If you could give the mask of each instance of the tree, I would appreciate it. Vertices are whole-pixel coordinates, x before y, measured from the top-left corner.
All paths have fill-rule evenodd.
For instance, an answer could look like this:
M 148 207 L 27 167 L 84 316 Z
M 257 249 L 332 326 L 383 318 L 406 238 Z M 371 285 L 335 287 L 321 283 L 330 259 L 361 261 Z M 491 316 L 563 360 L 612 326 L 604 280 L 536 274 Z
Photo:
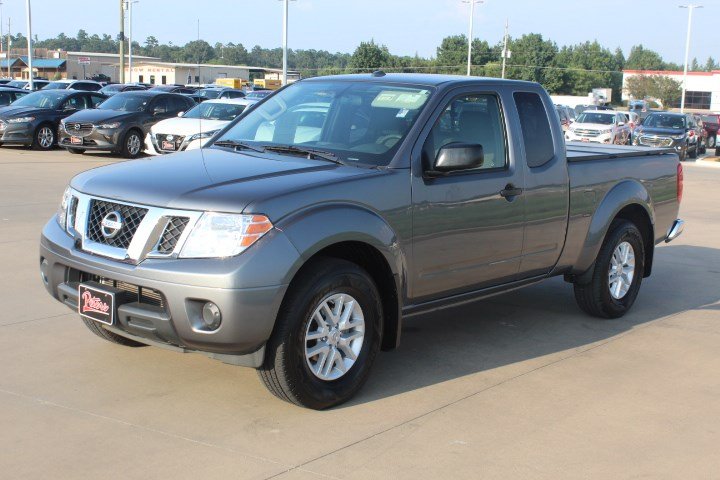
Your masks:
M 713 57 L 708 57 L 707 61 L 706 61 L 704 69 L 709 72 L 710 72 L 719 68 L 720 68 L 720 67 L 716 62 Z
M 539 82 L 550 92 L 558 91 L 563 85 L 563 73 L 556 68 L 555 58 L 558 53 L 558 46 L 550 40 L 544 40 L 541 34 L 526 34 L 516 40 L 510 40 L 508 49 L 512 51 L 512 64 L 521 66 L 508 67 L 507 72 L 508 78 Z
M 625 64 L 625 69 L 638 70 L 662 70 L 664 66 L 662 58 L 657 52 L 645 48 L 641 45 L 637 45 L 632 47 L 629 55 Z
M 177 59 L 182 62 L 193 63 L 206 63 L 215 58 L 215 52 L 212 46 L 207 42 L 203 40 L 196 40 L 188 43 L 178 52 Z
M 627 78 L 626 85 L 627 90 L 630 96 L 635 99 L 643 99 L 650 98 L 652 95 L 654 82 L 652 76 L 648 75 L 634 75 Z
M 681 83 L 667 76 L 659 75 L 654 77 L 654 85 L 653 96 L 659 100 L 660 100 L 664 108 L 668 108 L 679 104 L 682 94 L 682 90 Z
M 354 51 L 350 61 L 350 67 L 357 71 L 371 71 L 379 69 L 385 66 L 389 66 L 391 56 L 386 46 L 379 46 L 372 40 L 369 42 L 361 42 L 360 46 Z
M 698 58 L 693 58 L 692 63 L 691 61 L 690 71 L 700 71 L 701 69 L 700 65 L 697 59 Z
M 460 73 L 462 70 L 461 66 L 465 64 L 467 60 L 467 37 L 464 35 L 456 35 L 443 38 L 441 44 L 436 51 L 436 63 L 441 69 L 445 73 Z

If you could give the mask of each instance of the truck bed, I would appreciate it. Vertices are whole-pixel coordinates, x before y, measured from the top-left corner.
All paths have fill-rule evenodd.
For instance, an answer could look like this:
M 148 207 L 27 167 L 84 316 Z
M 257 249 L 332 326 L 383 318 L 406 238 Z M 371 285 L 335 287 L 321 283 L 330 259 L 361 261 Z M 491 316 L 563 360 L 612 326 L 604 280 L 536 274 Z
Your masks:
M 672 148 L 658 148 L 627 146 L 599 144 L 598 143 L 568 142 L 566 148 L 568 162 L 575 162 L 593 160 L 606 160 L 620 158 L 651 156 L 676 153 Z

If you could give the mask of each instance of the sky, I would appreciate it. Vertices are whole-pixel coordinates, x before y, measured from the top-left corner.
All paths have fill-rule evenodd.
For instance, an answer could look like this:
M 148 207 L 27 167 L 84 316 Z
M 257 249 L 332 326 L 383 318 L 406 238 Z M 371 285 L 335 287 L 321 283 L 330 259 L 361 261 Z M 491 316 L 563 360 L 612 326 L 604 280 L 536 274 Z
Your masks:
M 561 45 L 597 39 L 603 46 L 613 49 L 620 46 L 627 56 L 631 46 L 639 43 L 660 53 L 666 61 L 683 63 L 688 10 L 677 8 L 684 0 L 486 0 L 476 5 L 474 36 L 494 44 L 502 40 L 505 18 L 510 21 L 510 34 L 515 37 L 528 33 L 539 33 Z M 438 45 L 445 36 L 468 32 L 469 5 L 461 0 L 294 0 L 290 3 L 289 46 L 295 49 L 319 49 L 351 53 L 360 42 L 371 40 L 386 45 L 393 54 L 406 55 L 434 56 Z M 195 0 L 141 0 L 134 5 L 133 38 L 141 43 L 151 34 L 162 43 L 184 44 L 197 38 L 197 21 L 200 20 L 200 37 L 210 43 L 241 43 L 248 49 L 257 44 L 267 48 L 280 47 L 282 39 L 282 2 L 278 0 L 217 0 L 206 2 Z M 91 33 L 116 35 L 119 29 L 119 0 L 93 0 L 84 8 L 68 7 L 67 1 L 47 0 L 32 0 L 33 34 L 42 39 L 62 33 L 73 36 L 82 28 Z M 717 38 L 712 29 L 720 13 L 720 0 L 692 0 L 705 6 L 695 11 L 690 59 L 696 57 L 703 64 L 709 55 L 720 60 Z M 26 33 L 25 0 L 0 0 L 3 19 L 3 31 L 7 31 L 7 17 L 12 19 L 12 31 Z

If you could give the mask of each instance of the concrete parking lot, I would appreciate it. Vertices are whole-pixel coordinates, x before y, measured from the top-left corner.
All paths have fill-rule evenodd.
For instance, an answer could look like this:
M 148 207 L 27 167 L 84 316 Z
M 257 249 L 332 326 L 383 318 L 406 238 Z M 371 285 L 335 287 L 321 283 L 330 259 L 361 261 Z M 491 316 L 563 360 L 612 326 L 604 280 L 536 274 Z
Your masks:
M 73 312 L 48 297 L 38 275 L 38 238 L 42 226 L 56 210 L 64 186 L 76 172 L 121 160 L 97 155 L 74 156 L 62 151 L 43 153 L 4 147 L 0 151 L 0 399 L 0 479 L 278 478 L 283 479 L 346 478 L 530 478 L 535 479 L 718 478 L 720 472 L 720 168 L 685 164 L 685 195 L 680 214 L 688 223 L 683 237 L 657 250 L 653 277 L 646 279 L 632 313 L 621 320 L 601 321 L 586 316 L 576 307 L 571 287 L 560 279 L 461 308 L 406 321 L 401 349 L 380 355 L 367 385 L 352 402 L 324 413 L 301 409 L 275 399 L 263 388 L 252 370 L 229 366 L 198 355 L 184 355 L 155 348 L 134 349 L 112 345 L 91 334 Z

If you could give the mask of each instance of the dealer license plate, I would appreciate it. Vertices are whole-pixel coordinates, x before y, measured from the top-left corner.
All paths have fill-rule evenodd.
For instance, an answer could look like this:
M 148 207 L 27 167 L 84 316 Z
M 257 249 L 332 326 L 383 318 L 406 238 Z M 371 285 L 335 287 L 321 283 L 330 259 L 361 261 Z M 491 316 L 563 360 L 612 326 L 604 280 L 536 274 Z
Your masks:
M 110 325 L 114 324 L 115 297 L 114 293 L 85 284 L 80 284 L 78 288 L 78 296 L 79 300 L 78 308 L 80 315 L 98 322 Z

